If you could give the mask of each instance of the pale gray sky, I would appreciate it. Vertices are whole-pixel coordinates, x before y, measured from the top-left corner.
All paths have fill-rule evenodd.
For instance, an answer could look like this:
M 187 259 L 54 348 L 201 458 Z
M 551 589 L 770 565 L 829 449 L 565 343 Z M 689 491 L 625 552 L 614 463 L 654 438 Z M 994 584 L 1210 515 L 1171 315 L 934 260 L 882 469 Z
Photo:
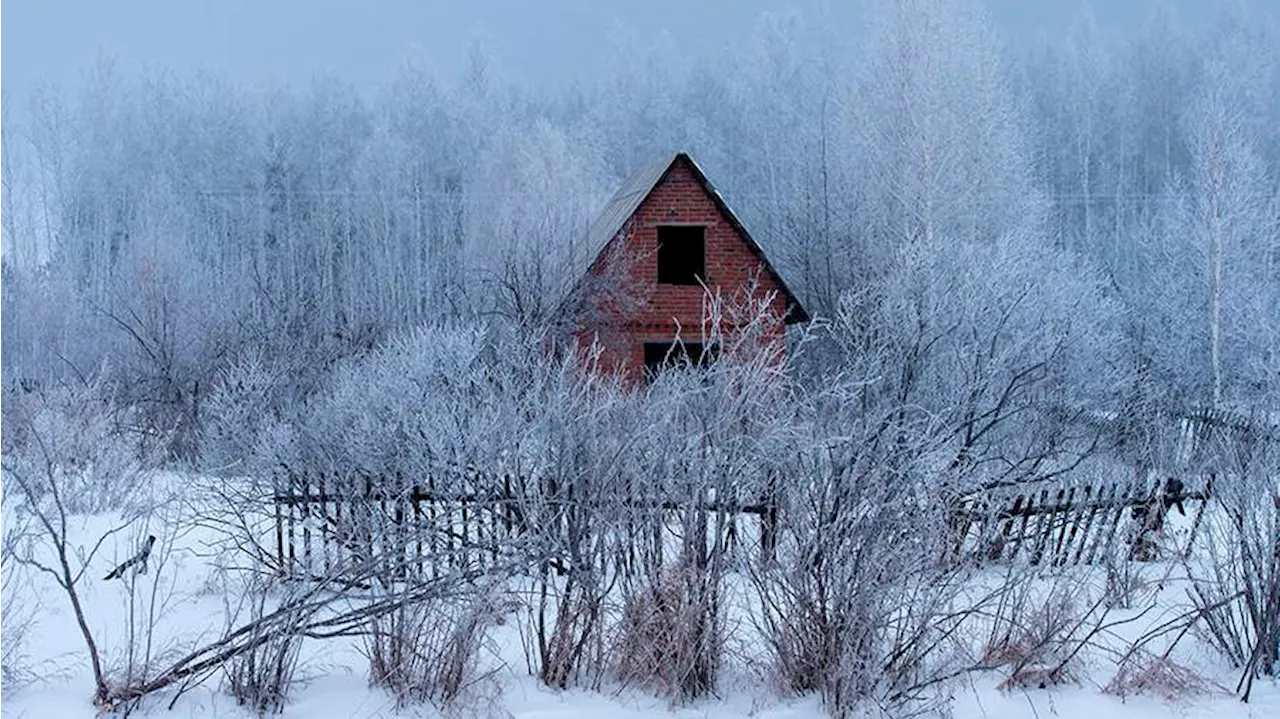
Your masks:
M 554 85 L 590 78 L 619 27 L 643 40 L 666 32 L 675 46 L 693 57 L 719 48 L 750 30 L 761 12 L 796 9 L 809 18 L 826 13 L 832 23 L 856 22 L 856 2 L 845 0 L 649 0 L 626 2 L 585 0 L 379 0 L 363 2 L 336 0 L 5 0 L 0 21 L 0 82 L 12 97 L 21 96 L 42 80 L 72 89 L 99 60 L 110 60 L 126 75 L 144 68 L 205 69 L 239 83 L 304 82 L 318 72 L 337 76 L 367 90 L 384 84 L 407 59 L 425 63 L 448 73 L 459 69 L 472 38 L 483 37 L 504 76 L 523 84 Z M 986 0 L 1002 32 L 1030 38 L 1059 36 L 1083 0 Z M 1207 0 L 1092 0 L 1101 24 L 1129 24 L 1154 2 L 1170 2 L 1192 11 Z

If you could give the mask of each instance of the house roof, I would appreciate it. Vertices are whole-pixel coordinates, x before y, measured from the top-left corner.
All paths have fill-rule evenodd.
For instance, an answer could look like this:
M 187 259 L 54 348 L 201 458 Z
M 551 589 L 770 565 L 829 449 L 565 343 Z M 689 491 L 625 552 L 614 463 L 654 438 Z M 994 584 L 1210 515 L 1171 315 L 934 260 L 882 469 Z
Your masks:
M 810 317 L 786 283 L 767 258 L 762 249 L 697 164 L 687 153 L 679 152 L 665 157 L 634 172 L 620 187 L 588 229 L 585 239 L 588 263 L 593 263 L 623 228 L 642 203 L 672 168 L 681 161 L 685 162 L 704 190 L 712 199 L 720 212 L 730 223 L 761 262 L 765 270 L 772 275 L 784 295 L 787 308 L 786 324 L 808 322 Z

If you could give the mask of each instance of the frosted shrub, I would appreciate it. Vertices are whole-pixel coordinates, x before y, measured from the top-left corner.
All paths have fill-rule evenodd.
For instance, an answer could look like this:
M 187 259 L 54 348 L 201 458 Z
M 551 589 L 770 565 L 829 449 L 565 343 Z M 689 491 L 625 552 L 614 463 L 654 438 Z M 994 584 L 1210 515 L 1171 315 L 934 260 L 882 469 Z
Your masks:
M 275 626 L 260 625 L 248 634 L 246 644 L 250 648 L 227 659 L 222 666 L 227 690 L 238 703 L 261 715 L 279 713 L 283 710 L 290 691 L 294 685 L 302 641 L 302 626 L 305 621 L 305 612 L 285 612 Z M 274 612 L 276 608 L 270 597 L 271 582 L 264 577 L 252 577 L 235 606 L 229 609 L 229 625 L 246 618 L 250 624 L 260 623 L 264 617 Z
M 1155 655 L 1145 650 L 1131 654 L 1122 661 L 1115 676 L 1104 688 L 1104 692 L 1123 698 L 1136 695 L 1154 696 L 1168 703 L 1214 693 L 1215 686 L 1195 671 L 1164 656 Z
M 203 409 L 206 420 L 202 428 L 201 447 L 201 465 L 205 470 L 218 475 L 246 475 L 261 467 L 260 454 L 273 445 L 263 437 L 270 437 L 283 410 L 279 395 L 283 379 L 282 372 L 261 357 L 251 356 L 222 371 L 215 389 L 205 401 Z
M 1203 615 L 1202 634 L 1223 656 L 1242 672 L 1239 687 L 1247 699 L 1254 677 L 1280 673 L 1280 507 L 1280 488 L 1275 469 L 1242 477 L 1237 484 L 1219 489 L 1220 510 L 1210 521 L 1203 562 L 1190 562 L 1189 567 L 1193 583 L 1192 598 Z
M 23 438 L 5 456 L 5 473 L 22 472 L 31 479 L 31 489 L 40 497 L 47 497 L 51 483 L 58 483 L 65 511 L 75 514 L 89 514 L 124 508 L 146 500 L 149 488 L 145 486 L 150 471 L 158 465 L 163 439 L 138 428 L 132 410 L 115 406 L 108 381 L 97 379 L 85 384 L 54 387 L 26 394 L 21 398 L 24 408 L 22 425 L 4 427 L 6 435 L 12 432 Z
M 789 694 L 820 693 L 833 716 L 849 716 L 865 705 L 893 706 L 898 711 L 917 710 L 928 698 L 925 689 L 944 666 L 937 656 L 948 646 L 945 640 L 959 619 L 950 602 L 958 594 L 958 570 L 934 567 L 934 548 L 918 539 L 927 536 L 927 523 L 915 519 L 895 503 L 863 495 L 816 490 L 816 494 L 838 500 L 788 526 L 779 539 L 778 558 L 751 570 L 759 608 L 753 618 L 764 637 L 772 669 L 782 689 Z
M 652 586 L 647 586 L 629 600 L 623 611 L 613 649 L 618 677 L 625 682 L 639 684 L 677 700 L 687 700 L 705 696 L 715 690 L 724 652 L 724 621 L 721 611 L 723 600 L 719 577 L 711 569 L 686 566 L 668 571 Z
M 490 627 L 502 623 L 508 607 L 495 592 L 481 591 L 474 594 L 404 605 L 395 611 L 370 622 L 364 635 L 363 650 L 369 662 L 369 680 L 371 685 L 384 687 L 391 691 L 399 707 L 426 702 L 444 708 L 453 706 L 482 675 L 480 668 L 481 653 L 488 645 Z
M 39 601 L 33 602 L 30 588 L 25 574 L 14 560 L 13 553 L 16 543 L 22 540 L 23 529 L 14 523 L 9 515 L 10 494 L 6 492 L 4 500 L 4 535 L 0 549 L 0 573 L 3 577 L 0 593 L 0 623 L 3 627 L 3 641 L 0 645 L 0 680 L 8 687 L 18 687 L 31 677 L 26 664 L 27 660 L 26 649 L 28 636 L 34 624 L 35 616 L 39 608 Z

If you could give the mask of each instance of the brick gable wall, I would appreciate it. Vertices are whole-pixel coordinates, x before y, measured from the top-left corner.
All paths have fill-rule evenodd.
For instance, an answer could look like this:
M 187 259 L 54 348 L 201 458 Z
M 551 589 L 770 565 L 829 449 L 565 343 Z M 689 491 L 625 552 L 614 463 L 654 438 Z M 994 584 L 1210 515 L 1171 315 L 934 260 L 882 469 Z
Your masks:
M 684 160 L 677 161 L 638 208 L 622 231 L 614 238 L 589 271 L 599 276 L 609 265 L 611 281 L 626 283 L 621 293 L 630 299 L 612 303 L 602 311 L 608 329 L 578 330 L 579 341 L 597 340 L 602 345 L 604 367 L 619 367 L 631 380 L 641 377 L 644 364 L 643 342 L 671 342 L 679 326 L 682 339 L 689 342 L 702 341 L 706 291 L 699 286 L 661 284 L 657 282 L 657 227 L 672 224 L 704 224 L 706 285 L 714 292 L 718 291 L 726 304 L 741 303 L 754 282 L 754 297 L 759 301 L 773 293 L 770 309 L 775 319 L 766 330 L 766 340 L 781 348 L 785 335 L 786 298 L 774 276 L 763 269 L 763 263 L 705 190 Z M 720 326 L 727 339 L 738 329 L 729 321 Z

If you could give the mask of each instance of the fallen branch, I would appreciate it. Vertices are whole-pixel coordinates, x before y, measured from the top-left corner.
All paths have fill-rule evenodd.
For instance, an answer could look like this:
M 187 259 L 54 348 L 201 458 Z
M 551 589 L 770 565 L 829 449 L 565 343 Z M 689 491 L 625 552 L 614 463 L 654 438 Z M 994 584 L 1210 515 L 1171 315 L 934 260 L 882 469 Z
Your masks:
M 330 577 L 283 603 L 274 611 L 231 630 L 216 642 L 197 648 L 173 662 L 149 680 L 114 689 L 102 704 L 109 709 L 180 683 L 184 691 L 200 683 L 210 674 L 232 659 L 252 651 L 266 643 L 285 635 L 322 639 L 360 634 L 369 621 L 389 614 L 407 605 L 446 596 L 456 589 L 474 582 L 479 576 L 479 572 L 464 572 L 412 585 L 330 615 L 325 615 L 336 603 L 353 598 L 335 589 L 353 582 L 351 573 L 345 572 Z M 358 572 L 362 577 L 372 576 L 370 571 Z

